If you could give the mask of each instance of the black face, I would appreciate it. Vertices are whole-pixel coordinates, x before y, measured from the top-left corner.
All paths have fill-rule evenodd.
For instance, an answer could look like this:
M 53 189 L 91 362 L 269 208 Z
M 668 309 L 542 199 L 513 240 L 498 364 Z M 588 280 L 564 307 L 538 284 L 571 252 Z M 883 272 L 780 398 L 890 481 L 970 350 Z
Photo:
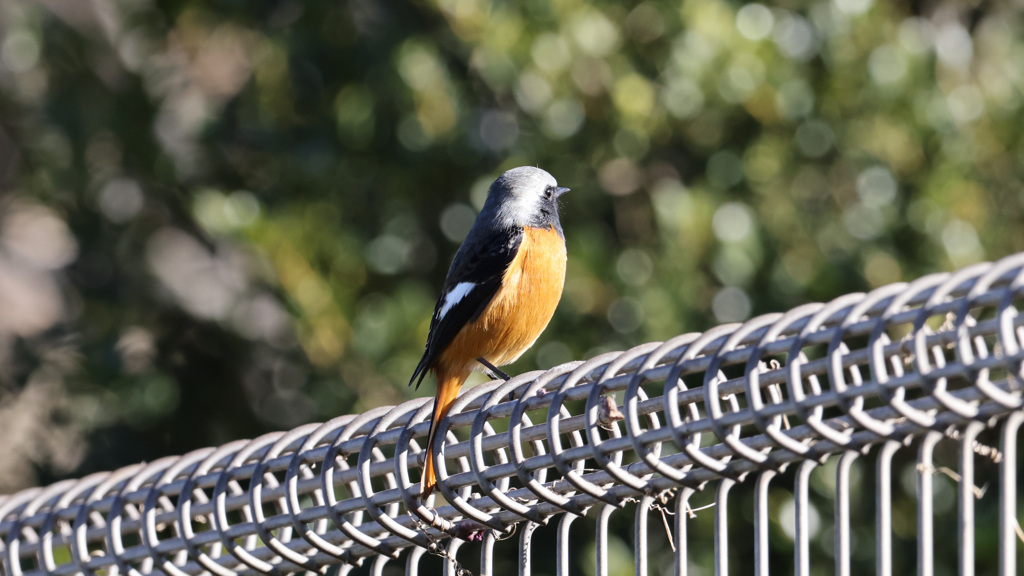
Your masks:
M 549 186 L 543 191 L 536 222 L 533 226 L 541 228 L 554 227 L 561 236 L 562 230 L 559 219 L 558 208 L 558 200 L 561 195 L 569 191 L 569 188 Z

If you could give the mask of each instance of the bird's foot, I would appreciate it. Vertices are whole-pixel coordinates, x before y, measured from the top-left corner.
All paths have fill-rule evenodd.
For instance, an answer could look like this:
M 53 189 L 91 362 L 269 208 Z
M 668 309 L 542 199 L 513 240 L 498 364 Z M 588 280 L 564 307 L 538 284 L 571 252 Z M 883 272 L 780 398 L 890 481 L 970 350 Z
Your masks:
M 482 356 L 476 360 L 483 365 L 491 374 L 495 378 L 499 378 L 505 381 L 510 380 L 510 376 L 496 367 L 484 358 Z M 510 392 L 508 399 L 510 401 L 515 399 L 514 393 Z
M 481 357 L 476 360 L 489 370 L 492 376 L 507 381 L 511 378 L 510 376 L 496 367 L 484 358 Z

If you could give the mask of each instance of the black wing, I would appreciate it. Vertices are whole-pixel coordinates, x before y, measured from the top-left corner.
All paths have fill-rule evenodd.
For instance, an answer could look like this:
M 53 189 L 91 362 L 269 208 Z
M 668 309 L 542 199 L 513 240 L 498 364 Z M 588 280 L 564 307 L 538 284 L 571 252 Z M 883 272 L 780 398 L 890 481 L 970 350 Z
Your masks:
M 428 371 L 462 328 L 467 324 L 476 320 L 497 293 L 505 272 L 515 256 L 522 241 L 523 233 L 522 228 L 512 228 L 488 233 L 467 239 L 457 253 L 449 270 L 443 291 L 435 307 L 431 322 L 424 354 L 410 381 L 410 385 L 416 383 L 417 389 Z M 464 282 L 473 283 L 474 287 L 441 317 L 441 313 L 446 298 L 453 288 Z

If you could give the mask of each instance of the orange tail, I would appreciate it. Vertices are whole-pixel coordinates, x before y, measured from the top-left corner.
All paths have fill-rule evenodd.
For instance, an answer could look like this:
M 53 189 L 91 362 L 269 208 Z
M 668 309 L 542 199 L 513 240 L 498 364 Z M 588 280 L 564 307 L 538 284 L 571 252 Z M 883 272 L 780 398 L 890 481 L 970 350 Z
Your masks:
M 440 420 L 445 417 L 456 398 L 463 384 L 468 377 L 468 372 L 464 373 L 452 374 L 438 370 L 437 375 L 437 389 L 433 415 L 427 441 L 426 452 L 426 457 L 421 478 L 421 497 L 425 499 L 433 490 L 437 483 L 433 453 L 435 438 Z

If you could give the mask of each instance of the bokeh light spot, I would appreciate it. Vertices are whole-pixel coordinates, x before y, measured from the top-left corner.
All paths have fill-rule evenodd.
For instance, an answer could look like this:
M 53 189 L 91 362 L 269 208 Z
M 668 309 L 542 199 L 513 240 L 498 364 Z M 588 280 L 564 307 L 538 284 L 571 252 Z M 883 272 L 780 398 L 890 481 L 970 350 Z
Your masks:
M 786 57 L 798 61 L 807 61 L 817 53 L 818 41 L 814 28 L 807 20 L 800 16 L 792 13 L 788 13 L 779 20 L 774 28 L 773 39 L 779 49 Z
M 653 273 L 654 267 L 650 257 L 647 253 L 642 250 L 636 249 L 626 249 L 621 253 L 616 262 L 616 270 L 620 278 L 627 284 L 634 286 L 641 286 L 647 283 L 650 279 Z
M 382 274 L 395 274 L 405 269 L 408 263 L 408 259 L 411 253 L 411 245 L 404 239 L 395 235 L 385 234 L 376 238 L 367 246 L 366 253 L 367 262 L 372 269 Z
M 540 69 L 549 74 L 554 75 L 566 69 L 571 61 L 571 52 L 568 43 L 559 35 L 550 32 L 546 32 L 539 35 L 532 44 L 531 53 L 534 64 Z
M 651 83 L 638 74 L 630 74 L 616 81 L 613 90 L 613 98 L 618 109 L 627 116 L 645 118 L 651 114 L 655 99 L 655 93 Z
M 754 220 L 753 211 L 745 204 L 738 202 L 729 202 L 722 205 L 716 210 L 712 220 L 712 230 L 719 241 L 726 243 L 736 243 L 745 240 L 753 232 Z
M 619 46 L 619 33 L 615 25 L 600 11 L 595 8 L 584 8 L 571 20 L 570 29 L 577 45 L 586 53 L 595 57 L 605 56 L 613 52 Z
M 780 527 L 786 536 L 791 540 L 795 540 L 795 535 L 796 525 L 795 521 L 796 507 L 794 499 L 790 497 L 786 497 L 781 504 L 778 512 L 779 516 Z M 821 528 L 821 520 L 820 515 L 812 502 L 807 501 L 807 516 L 808 520 L 806 528 L 810 536 L 813 537 L 817 535 Z
M 833 0 L 835 6 L 842 12 L 849 15 L 859 15 L 864 13 L 873 5 L 873 0 Z
M 543 111 L 554 95 L 550 84 L 542 75 L 532 70 L 527 70 L 520 75 L 516 85 L 514 94 L 517 102 L 522 109 L 531 113 L 537 113 Z
M 515 116 L 509 112 L 491 110 L 483 113 L 480 118 L 479 127 L 479 137 L 485 147 L 493 151 L 498 151 L 506 149 L 514 145 L 519 135 L 519 128 Z
M 901 50 L 891 45 L 883 45 L 873 51 L 869 59 L 869 73 L 876 84 L 885 86 L 897 83 L 904 79 L 908 68 L 908 62 Z
M 64 267 L 76 259 L 78 254 L 78 243 L 65 222 L 48 207 L 32 204 L 17 204 L 6 207 L 7 213 L 0 222 L 0 248 L 17 257 L 23 263 L 37 269 L 52 270 Z
M 718 279 L 727 286 L 746 286 L 757 271 L 756 265 L 746 252 L 735 246 L 726 246 L 717 252 L 712 263 L 712 269 Z
M 974 121 L 981 117 L 985 109 L 985 104 L 984 97 L 980 90 L 972 84 L 962 84 L 951 91 L 948 97 L 949 110 L 952 115 L 958 122 L 965 123 L 969 123 Z
M 335 118 L 338 128 L 339 136 L 345 144 L 358 148 L 363 147 L 370 142 L 374 134 L 375 122 L 373 95 L 368 89 L 362 86 L 356 85 L 343 88 L 339 93 L 335 101 Z
M 462 203 L 454 203 L 446 208 L 441 215 L 440 222 L 441 230 L 448 239 L 454 242 L 461 242 L 466 236 L 475 221 L 477 213 L 472 207 Z
M 110 181 L 102 188 L 98 196 L 100 211 L 111 221 L 118 224 L 126 222 L 136 215 L 143 206 L 143 194 L 140 186 L 135 180 L 127 178 L 119 178 Z
M 406 148 L 411 151 L 421 151 L 429 147 L 431 140 L 427 135 L 419 121 L 415 115 L 411 115 L 406 117 L 399 123 L 397 131 L 397 136 L 400 143 Z
M 600 169 L 598 173 L 599 180 L 603 188 L 611 194 L 617 196 L 622 196 L 630 194 L 639 188 L 641 175 L 635 164 L 627 158 L 616 158 L 604 164 Z
M 980 261 L 984 258 L 984 251 L 974 227 L 969 223 L 953 217 L 941 231 L 941 241 L 954 265 L 959 267 Z
M 684 119 L 692 117 L 700 111 L 704 104 L 704 94 L 698 85 L 688 78 L 674 76 L 668 80 L 662 92 L 665 107 L 675 118 Z
M 570 347 L 564 343 L 559 341 L 553 341 L 542 344 L 538 349 L 536 355 L 536 362 L 539 369 L 546 369 L 572 361 L 574 358 L 573 353 Z
M 793 119 L 805 116 L 813 110 L 815 99 L 814 92 L 804 79 L 794 78 L 787 81 L 779 87 L 776 97 L 776 105 L 785 117 Z
M 565 98 L 554 101 L 545 112 L 543 128 L 546 133 L 553 138 L 558 139 L 568 138 L 580 130 L 585 119 L 584 111 L 582 106 L 575 98 Z
M 910 54 L 919 55 L 926 53 L 931 49 L 934 43 L 935 30 L 932 24 L 928 19 L 917 17 L 912 17 L 906 19 L 901 22 L 898 35 L 900 46 Z
M 884 252 L 874 252 L 867 259 L 864 266 L 864 275 L 870 285 L 874 288 L 900 281 L 901 279 L 901 271 L 899 263 L 890 255 Z
M 626 27 L 631 37 L 637 41 L 643 43 L 651 42 L 659 38 L 664 34 L 666 26 L 664 18 L 657 6 L 650 2 L 642 2 L 633 9 L 626 18 Z
M 843 224 L 850 235 L 857 239 L 867 241 L 875 238 L 883 232 L 885 223 L 883 214 L 876 208 L 870 207 L 860 202 L 855 202 L 844 211 L 842 217 Z
M 644 320 L 644 312 L 642 306 L 635 299 L 628 297 L 622 297 L 613 301 L 608 308 L 607 317 L 609 323 L 615 331 L 626 334 L 636 331 L 642 324 Z
M 814 120 L 801 123 L 797 128 L 796 133 L 797 143 L 802 153 L 809 158 L 819 158 L 828 153 L 834 142 L 835 136 L 830 126 L 825 122 Z
M 717 321 L 721 323 L 738 322 L 745 320 L 750 316 L 751 310 L 751 303 L 748 295 L 741 289 L 734 287 L 728 286 L 716 293 L 712 300 L 712 311 Z
M 940 61 L 951 68 L 965 70 L 969 67 L 973 59 L 973 41 L 967 30 L 957 22 L 950 22 L 939 28 L 935 38 L 935 45 Z
M 749 40 L 756 41 L 762 40 L 770 36 L 774 23 L 774 18 L 770 10 L 762 4 L 758 3 L 751 3 L 743 6 L 737 11 L 736 20 L 736 26 L 741 35 Z
M 18 30 L 7 35 L 0 46 L 0 59 L 7 68 L 13 72 L 19 73 L 26 72 L 34 68 L 39 60 L 41 48 L 38 39 L 32 34 L 23 30 Z
M 864 170 L 858 177 L 856 183 L 856 190 L 862 202 L 869 208 L 879 208 L 889 205 L 895 200 L 898 188 L 897 183 L 891 171 L 882 166 L 873 166 Z

